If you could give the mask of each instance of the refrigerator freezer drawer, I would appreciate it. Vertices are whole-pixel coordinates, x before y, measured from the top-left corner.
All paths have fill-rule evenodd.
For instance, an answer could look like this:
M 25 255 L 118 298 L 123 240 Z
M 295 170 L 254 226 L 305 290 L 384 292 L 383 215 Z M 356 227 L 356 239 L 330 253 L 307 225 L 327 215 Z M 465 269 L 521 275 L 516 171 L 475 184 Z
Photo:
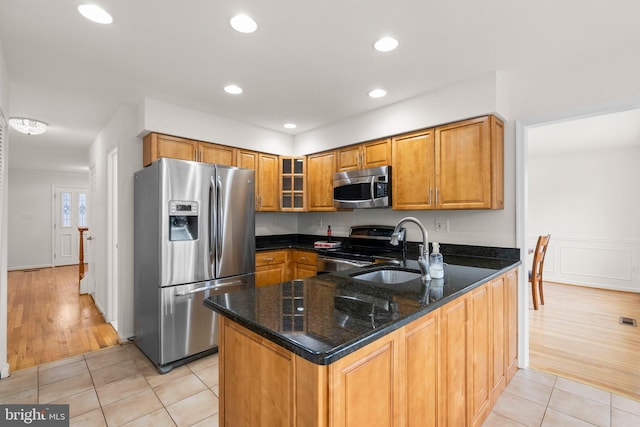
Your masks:
M 203 305 L 204 299 L 210 296 L 240 289 L 253 284 L 253 274 L 234 278 L 161 288 L 160 349 L 159 365 L 164 365 L 216 347 L 218 343 L 218 318 L 214 312 Z

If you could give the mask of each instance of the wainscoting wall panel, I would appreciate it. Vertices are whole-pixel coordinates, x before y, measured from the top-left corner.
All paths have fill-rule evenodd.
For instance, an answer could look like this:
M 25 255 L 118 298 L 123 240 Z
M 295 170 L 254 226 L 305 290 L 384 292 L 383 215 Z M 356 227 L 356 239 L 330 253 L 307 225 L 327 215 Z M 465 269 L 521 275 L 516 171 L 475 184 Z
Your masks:
M 628 240 L 603 240 L 560 237 L 552 235 L 545 261 L 544 280 L 570 284 L 616 290 L 636 292 L 640 293 L 640 241 Z M 528 236 L 528 248 L 533 249 L 536 243 L 537 236 Z M 529 255 L 528 262 L 530 267 L 532 260 L 532 255 Z

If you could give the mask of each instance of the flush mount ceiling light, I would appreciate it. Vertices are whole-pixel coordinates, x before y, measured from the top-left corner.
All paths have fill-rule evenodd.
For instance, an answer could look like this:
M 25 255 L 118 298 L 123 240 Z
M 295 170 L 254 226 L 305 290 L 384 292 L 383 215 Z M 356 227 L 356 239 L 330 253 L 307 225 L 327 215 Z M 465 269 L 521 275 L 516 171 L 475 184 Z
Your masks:
M 384 52 L 388 52 L 396 49 L 399 43 L 397 39 L 389 36 L 386 36 L 381 38 L 374 43 L 374 47 L 377 51 Z
M 247 15 L 240 14 L 231 18 L 230 23 L 233 29 L 239 32 L 244 33 L 254 33 L 257 29 L 257 22 Z
M 99 6 L 92 4 L 84 4 L 78 6 L 78 11 L 87 19 L 97 23 L 104 24 L 112 24 L 113 20 L 112 16 Z
M 369 90 L 368 95 L 372 98 L 380 98 L 385 96 L 386 95 L 386 91 L 382 89 L 374 89 L 370 91 Z
M 240 87 L 234 84 L 231 84 L 224 87 L 225 92 L 235 95 L 241 94 L 243 93 L 243 89 Z
M 41 121 L 28 118 L 16 117 L 9 117 L 9 124 L 16 130 L 24 134 L 31 135 L 37 135 L 45 133 L 47 129 L 48 124 Z
M 294 129 L 298 126 L 296 124 L 292 123 L 285 123 L 283 126 L 284 128 L 289 129 Z

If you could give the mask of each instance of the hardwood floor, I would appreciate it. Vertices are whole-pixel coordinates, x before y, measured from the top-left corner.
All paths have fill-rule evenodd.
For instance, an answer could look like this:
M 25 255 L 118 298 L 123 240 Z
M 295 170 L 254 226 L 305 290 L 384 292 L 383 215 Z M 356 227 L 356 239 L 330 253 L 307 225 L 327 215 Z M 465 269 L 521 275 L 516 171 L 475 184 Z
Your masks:
M 14 271 L 8 272 L 8 323 L 7 327 L 8 343 L 8 362 L 12 371 L 17 370 L 118 344 L 118 335 L 110 324 L 105 323 L 104 318 L 96 307 L 91 296 L 78 294 L 78 265 L 61 267 Z
M 533 311 L 531 302 L 529 311 L 530 327 L 530 363 L 531 367 L 585 383 L 636 399 L 640 401 L 640 328 L 621 324 L 618 319 L 622 316 L 640 321 L 640 294 L 582 287 L 544 282 L 545 305 Z

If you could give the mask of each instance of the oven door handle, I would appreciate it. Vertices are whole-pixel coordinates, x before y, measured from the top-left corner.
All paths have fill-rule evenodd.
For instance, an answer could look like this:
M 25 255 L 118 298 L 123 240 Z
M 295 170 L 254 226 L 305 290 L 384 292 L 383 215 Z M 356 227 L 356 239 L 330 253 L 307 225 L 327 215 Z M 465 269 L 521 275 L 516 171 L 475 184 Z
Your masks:
M 362 267 L 369 266 L 373 263 L 371 262 L 356 261 L 337 258 L 336 258 L 320 256 L 319 255 L 318 260 L 331 262 L 349 265 L 356 267 Z

